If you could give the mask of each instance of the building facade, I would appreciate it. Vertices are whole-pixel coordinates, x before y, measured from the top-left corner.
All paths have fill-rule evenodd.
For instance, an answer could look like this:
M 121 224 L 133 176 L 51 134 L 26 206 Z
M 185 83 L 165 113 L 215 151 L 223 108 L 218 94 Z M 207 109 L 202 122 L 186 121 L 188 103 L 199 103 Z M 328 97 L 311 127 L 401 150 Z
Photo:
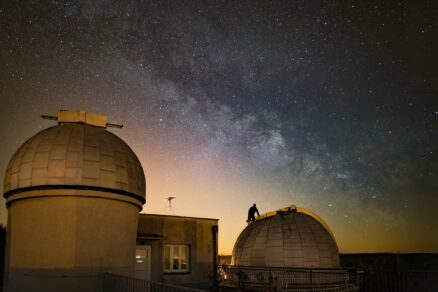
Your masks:
M 4 291 L 84 291 L 95 292 L 102 291 L 103 275 L 107 273 L 153 281 L 203 288 L 210 288 L 216 272 L 218 244 L 218 219 L 159 215 L 139 214 L 145 201 L 146 181 L 140 161 L 130 147 L 121 139 L 106 129 L 109 126 L 121 127 L 107 122 L 106 116 L 78 111 L 59 110 L 57 116 L 47 117 L 58 124 L 36 134 L 21 145 L 9 162 L 4 181 L 4 191 L 8 212 L 4 287 Z
M 218 244 L 218 219 L 213 219 L 162 215 L 140 214 L 138 225 L 136 252 L 136 276 L 137 278 L 160 282 L 184 285 L 197 288 L 207 288 L 211 286 L 216 271 Z

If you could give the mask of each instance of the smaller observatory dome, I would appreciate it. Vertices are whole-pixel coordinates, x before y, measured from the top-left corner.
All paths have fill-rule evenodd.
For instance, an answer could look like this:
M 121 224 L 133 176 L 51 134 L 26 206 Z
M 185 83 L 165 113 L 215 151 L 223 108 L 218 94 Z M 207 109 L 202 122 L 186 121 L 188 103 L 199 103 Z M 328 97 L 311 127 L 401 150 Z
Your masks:
M 331 233 L 327 225 L 315 214 L 303 208 L 298 208 L 292 205 L 291 207 L 268 213 L 262 216 L 248 225 L 239 236 L 235 244 L 233 251 L 233 264 L 240 266 L 286 267 L 292 267 L 301 268 L 305 267 L 322 268 L 338 268 L 340 264 L 338 248 L 334 238 Z
M 106 116 L 79 111 L 75 112 L 62 110 L 58 112 L 58 117 L 47 117 L 58 121 L 58 125 L 44 130 L 38 133 L 25 142 L 14 154 L 7 167 L 4 183 L 4 195 L 7 199 L 11 195 L 31 190 L 40 189 L 75 189 L 105 191 L 129 196 L 138 200 L 143 204 L 145 200 L 145 178 L 142 167 L 137 157 L 128 145 L 117 136 L 106 130 L 106 126 L 118 126 L 106 123 Z

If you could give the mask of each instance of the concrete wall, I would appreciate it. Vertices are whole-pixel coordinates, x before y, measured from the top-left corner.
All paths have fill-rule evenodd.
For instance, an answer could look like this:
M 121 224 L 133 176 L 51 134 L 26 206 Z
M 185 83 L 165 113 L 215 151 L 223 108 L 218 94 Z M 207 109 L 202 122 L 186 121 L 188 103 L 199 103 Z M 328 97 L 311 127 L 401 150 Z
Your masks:
M 130 276 L 134 275 L 135 244 L 139 207 L 120 195 L 80 190 L 29 191 L 29 194 L 17 194 L 8 199 L 8 226 L 5 283 L 6 291 L 101 291 L 103 272 L 107 271 Z M 18 201 L 16 196 L 22 196 Z
M 137 244 L 151 245 L 152 252 L 151 277 L 151 281 L 156 281 L 187 285 L 197 287 L 208 287 L 212 280 L 214 273 L 214 267 L 217 262 L 217 233 L 218 219 L 210 219 L 186 217 L 157 215 L 141 214 L 139 219 L 138 230 L 139 236 L 137 240 Z M 189 245 L 190 250 L 189 273 L 177 273 L 171 274 L 163 272 L 163 246 L 167 244 L 184 245 Z

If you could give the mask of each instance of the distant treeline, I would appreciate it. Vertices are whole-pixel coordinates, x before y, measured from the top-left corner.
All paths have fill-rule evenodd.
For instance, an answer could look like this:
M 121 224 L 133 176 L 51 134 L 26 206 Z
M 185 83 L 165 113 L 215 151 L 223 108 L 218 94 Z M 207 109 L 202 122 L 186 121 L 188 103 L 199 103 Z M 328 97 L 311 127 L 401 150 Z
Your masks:
M 407 254 L 391 253 L 359 253 L 357 254 L 340 254 L 341 265 L 345 268 L 367 269 L 378 270 L 409 270 L 438 271 L 438 254 L 434 253 L 411 253 Z

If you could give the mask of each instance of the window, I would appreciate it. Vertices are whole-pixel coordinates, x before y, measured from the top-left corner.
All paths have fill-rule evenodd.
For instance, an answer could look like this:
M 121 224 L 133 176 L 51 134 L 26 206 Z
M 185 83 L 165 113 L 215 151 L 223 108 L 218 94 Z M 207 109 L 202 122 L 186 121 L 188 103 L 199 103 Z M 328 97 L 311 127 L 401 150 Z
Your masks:
M 173 273 L 181 273 L 189 271 L 189 249 L 188 245 L 164 245 L 164 272 Z

